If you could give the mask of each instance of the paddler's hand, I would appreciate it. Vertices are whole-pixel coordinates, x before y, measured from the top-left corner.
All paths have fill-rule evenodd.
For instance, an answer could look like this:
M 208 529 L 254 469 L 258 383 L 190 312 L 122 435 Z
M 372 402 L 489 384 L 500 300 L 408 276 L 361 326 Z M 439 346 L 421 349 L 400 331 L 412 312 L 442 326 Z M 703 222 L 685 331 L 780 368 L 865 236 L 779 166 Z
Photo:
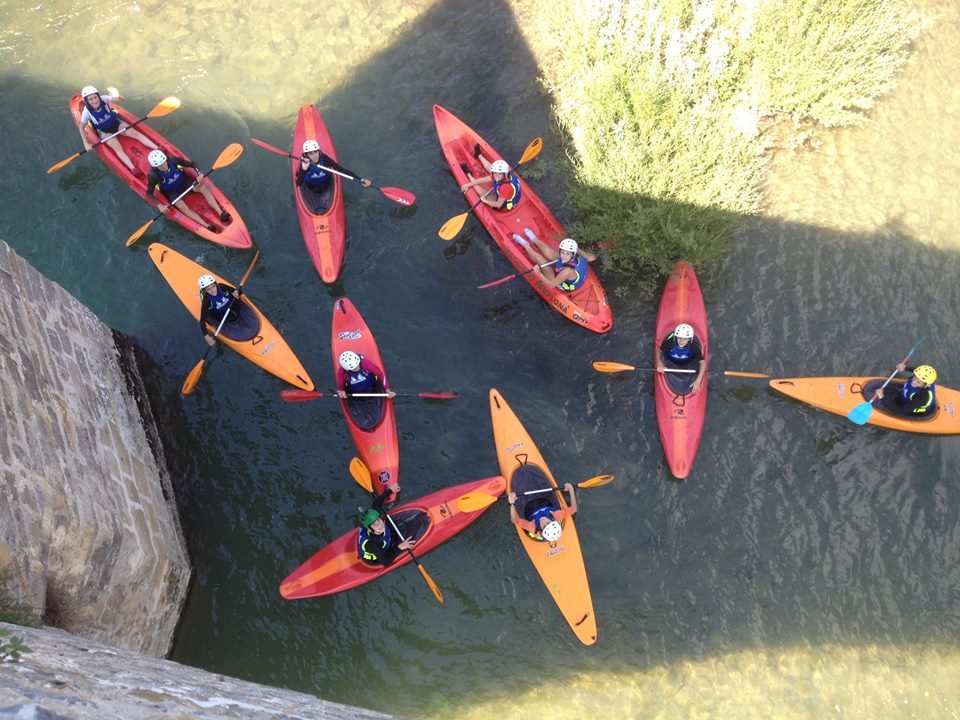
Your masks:
M 342 399 L 345 399 L 347 396 L 346 392 L 342 390 L 338 390 L 337 392 L 337 396 Z
M 360 182 L 363 187 L 368 188 L 369 188 L 372 184 L 370 180 L 365 178 L 361 178 Z
M 517 497 L 517 496 L 516 492 L 511 491 L 508 495 L 508 502 L 510 505 L 514 505 L 516 501 Z
M 165 204 L 160 203 L 159 205 L 158 203 L 158 208 L 161 213 L 166 214 L 168 211 L 170 206 Z
M 702 378 L 697 378 L 693 383 L 691 389 L 691 394 L 695 395 L 699 393 L 701 389 L 702 382 Z
M 404 550 L 409 550 L 414 547 L 416 542 L 413 538 L 408 538 L 402 542 L 398 545 L 399 549 Z
M 214 346 L 215 342 L 215 340 L 212 335 L 206 334 L 205 333 L 204 338 L 206 342 L 210 347 Z
M 905 371 L 906 367 L 906 363 L 905 362 L 901 362 L 896 366 L 897 372 L 901 373 Z
M 195 181 L 198 186 L 204 181 L 205 177 L 203 173 L 204 172 L 197 171 L 197 175 L 196 176 Z
M 664 372 L 665 368 L 664 364 L 662 362 L 658 362 L 656 368 L 656 372 L 663 374 L 662 373 Z
M 305 156 L 301 158 L 301 168 L 305 171 L 309 169 L 310 164 L 310 160 Z
M 568 482 L 564 484 L 564 488 L 567 493 L 572 495 L 574 492 L 574 487 L 572 483 Z
M 395 397 L 396 395 L 396 393 L 394 391 L 390 390 L 388 390 L 386 394 L 387 394 L 387 397 L 391 399 Z
M 874 396 L 876 400 L 877 399 L 883 399 L 884 395 L 884 391 L 883 388 L 878 388 L 875 392 Z
M 231 294 L 233 298 L 238 299 L 240 298 L 240 294 L 238 290 L 235 289 Z

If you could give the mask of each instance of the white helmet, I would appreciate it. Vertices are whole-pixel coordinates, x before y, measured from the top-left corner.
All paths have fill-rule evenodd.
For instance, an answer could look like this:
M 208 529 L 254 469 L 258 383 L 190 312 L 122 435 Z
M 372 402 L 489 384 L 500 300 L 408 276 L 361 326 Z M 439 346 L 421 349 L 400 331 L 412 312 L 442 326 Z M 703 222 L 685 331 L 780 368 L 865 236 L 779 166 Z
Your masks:
M 89 86 L 84 86 L 81 90 L 81 95 L 84 99 L 90 95 L 97 94 L 99 95 L 99 92 L 96 87 L 91 85 L 87 85 Z
M 165 153 L 158 149 L 156 149 L 149 152 L 147 157 L 149 165 L 154 168 L 158 168 L 167 162 L 167 157 Z
M 578 243 L 574 240 L 570 238 L 564 238 L 559 244 L 559 250 L 564 251 L 570 252 L 574 254 L 578 253 Z
M 507 162 L 503 160 L 497 160 L 491 163 L 490 170 L 493 173 L 499 173 L 506 174 L 510 172 L 510 168 Z
M 320 151 L 320 146 L 316 140 L 307 140 L 302 144 L 302 149 L 303 153 L 316 152 Z
M 216 284 L 216 279 L 212 275 L 208 274 L 204 274 L 199 277 L 198 284 L 201 291 L 205 290 L 209 286 Z
M 694 330 L 690 324 L 682 323 L 677 326 L 674 332 L 675 337 L 682 339 L 692 339 L 694 336 Z
M 542 528 L 541 535 L 547 542 L 556 542 L 562 536 L 562 527 L 559 521 L 553 520 Z
M 351 372 L 358 370 L 360 366 L 361 360 L 360 356 L 356 353 L 351 351 L 344 351 L 339 357 L 339 363 L 342 369 Z

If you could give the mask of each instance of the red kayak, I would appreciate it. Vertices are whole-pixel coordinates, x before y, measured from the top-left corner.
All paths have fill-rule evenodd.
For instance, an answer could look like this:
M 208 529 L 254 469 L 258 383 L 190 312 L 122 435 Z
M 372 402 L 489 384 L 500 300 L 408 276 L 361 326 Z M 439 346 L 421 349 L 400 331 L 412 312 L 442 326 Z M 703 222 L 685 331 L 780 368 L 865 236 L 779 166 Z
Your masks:
M 319 195 L 307 189 L 296 187 L 296 176 L 300 161 L 292 161 L 292 171 L 295 200 L 302 234 L 311 259 L 322 281 L 326 283 L 335 283 L 341 269 L 346 244 L 344 199 L 341 178 L 335 175 L 325 192 Z M 338 160 L 332 139 L 314 105 L 304 105 L 299 112 L 293 140 L 292 154 L 300 157 L 304 140 L 316 140 L 325 154 L 334 160 Z
M 210 177 L 203 182 L 220 204 L 233 217 L 225 224 L 221 222 L 218 216 L 199 193 L 191 192 L 184 199 L 188 206 L 209 224 L 219 227 L 217 232 L 211 231 L 172 208 L 166 216 L 187 230 L 211 242 L 228 247 L 244 249 L 252 247 L 252 241 L 244 222 L 234 206 L 214 184 Z M 143 173 L 143 177 L 136 177 L 106 144 L 99 145 L 94 151 L 105 165 L 121 178 L 136 193 L 153 207 L 157 208 L 157 202 L 153 194 L 147 194 L 146 177 L 150 169 L 146 156 L 151 150 L 123 133 L 116 138 L 135 165 Z M 188 156 L 146 123 L 142 123 L 135 128 L 151 140 L 167 155 L 176 155 L 189 160 Z M 72 116 L 78 128 L 83 109 L 82 99 L 79 93 L 71 97 L 69 105 Z M 111 107 L 117 110 L 121 120 L 131 125 L 139 119 L 114 103 Z M 90 142 L 98 142 L 100 138 L 94 129 L 88 126 L 85 131 Z M 187 170 L 192 177 L 195 171 Z
M 350 432 L 361 458 L 370 472 L 374 490 L 378 494 L 398 481 L 399 447 L 393 399 L 382 397 L 350 397 L 340 400 Z M 386 369 L 374 338 L 363 318 L 348 299 L 342 298 L 335 302 L 333 314 L 331 346 L 334 374 L 339 366 L 339 357 L 342 352 L 349 350 L 365 357 L 382 369 L 386 380 Z M 375 392 L 382 392 L 383 387 L 379 387 Z M 391 495 L 388 502 L 395 500 Z
M 493 209 L 482 203 L 473 211 L 518 272 L 529 271 L 534 265 L 525 252 L 511 237 L 515 234 L 524 237 L 524 230 L 529 228 L 540 238 L 555 248 L 568 235 L 546 206 L 523 179 L 519 178 L 521 189 L 521 200 L 513 210 L 505 211 Z M 613 328 L 613 318 L 606 295 L 593 269 L 589 267 L 586 282 L 574 292 L 549 287 L 536 272 L 527 272 L 523 276 L 546 302 L 563 315 L 575 323 L 598 333 L 607 333 Z M 474 131 L 451 113 L 440 106 L 434 105 L 434 118 L 442 150 L 459 187 L 469 180 L 461 165 L 466 164 L 474 178 L 489 174 L 474 156 L 474 146 L 479 144 L 485 157 L 490 161 L 503 158 Z M 464 195 L 471 207 L 480 197 L 473 187 Z
M 388 513 L 405 538 L 417 539 L 413 551 L 419 558 L 455 535 L 480 516 L 490 505 L 468 512 L 461 511 L 456 499 L 469 493 L 479 493 L 499 497 L 505 490 L 505 478 L 496 476 L 441 490 L 392 510 Z M 358 529 L 354 529 L 324 547 L 287 577 L 280 586 L 280 594 L 287 599 L 300 599 L 341 592 L 371 581 L 410 562 L 410 554 L 405 552 L 398 555 L 392 564 L 387 567 L 366 564 L 357 556 Z
M 691 470 L 701 438 L 706 408 L 708 375 L 704 375 L 700 392 L 695 395 L 689 393 L 695 374 L 673 373 L 654 373 L 656 412 L 659 432 L 670 472 L 678 479 L 685 479 Z M 681 323 L 691 324 L 702 345 L 704 359 L 708 360 L 708 326 L 703 296 L 692 266 L 686 261 L 679 261 L 672 270 L 661 299 L 656 320 L 656 345 L 654 351 L 654 368 L 657 364 L 660 343 Z

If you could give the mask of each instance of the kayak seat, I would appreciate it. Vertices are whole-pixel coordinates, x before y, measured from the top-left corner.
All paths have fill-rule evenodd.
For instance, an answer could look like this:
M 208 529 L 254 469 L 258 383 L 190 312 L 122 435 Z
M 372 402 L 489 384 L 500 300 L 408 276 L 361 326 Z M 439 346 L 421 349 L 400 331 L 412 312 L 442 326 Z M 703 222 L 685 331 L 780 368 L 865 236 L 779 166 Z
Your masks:
M 369 398 L 361 398 L 347 397 L 346 406 L 352 420 L 361 429 L 368 432 L 374 430 L 382 421 L 385 415 L 385 398 L 381 397 Z M 376 388 L 371 392 L 384 392 L 382 384 L 378 382 Z
M 419 540 L 426 532 L 430 525 L 429 514 L 421 510 L 415 509 L 406 509 L 395 513 L 391 512 L 390 516 L 405 538 Z
M 893 380 L 884 391 L 884 396 L 881 400 L 874 403 L 874 408 L 886 414 L 902 419 L 920 422 L 931 420 L 937 416 L 939 408 L 935 403 L 922 414 L 904 414 L 896 404 L 895 398 L 905 381 L 899 381 Z M 864 384 L 861 391 L 864 400 L 869 401 L 874 397 L 875 393 L 883 384 L 883 380 L 871 380 Z
M 323 192 L 319 193 L 312 191 L 304 184 L 298 188 L 302 199 L 305 205 L 310 212 L 316 215 L 322 215 L 328 212 L 332 204 L 334 195 L 335 185 L 334 181 L 331 181 Z
M 236 315 L 236 319 L 230 319 L 224 324 L 220 334 L 229 339 L 236 342 L 246 342 L 256 337 L 260 330 L 260 319 L 258 315 L 242 297 L 234 302 L 231 311 Z M 208 324 L 212 328 L 211 332 L 215 332 L 217 326 Z

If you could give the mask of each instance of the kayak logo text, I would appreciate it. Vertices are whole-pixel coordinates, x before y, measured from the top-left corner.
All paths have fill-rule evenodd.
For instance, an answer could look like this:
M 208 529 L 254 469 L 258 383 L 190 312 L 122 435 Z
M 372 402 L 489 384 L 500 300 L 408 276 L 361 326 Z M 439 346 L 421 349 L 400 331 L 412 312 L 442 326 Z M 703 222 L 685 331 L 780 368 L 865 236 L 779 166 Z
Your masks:
M 346 331 L 338 333 L 338 340 L 357 340 L 361 339 L 362 335 L 360 331 Z
M 507 448 L 506 451 L 507 453 L 511 453 L 523 447 L 523 442 L 520 442 Z

